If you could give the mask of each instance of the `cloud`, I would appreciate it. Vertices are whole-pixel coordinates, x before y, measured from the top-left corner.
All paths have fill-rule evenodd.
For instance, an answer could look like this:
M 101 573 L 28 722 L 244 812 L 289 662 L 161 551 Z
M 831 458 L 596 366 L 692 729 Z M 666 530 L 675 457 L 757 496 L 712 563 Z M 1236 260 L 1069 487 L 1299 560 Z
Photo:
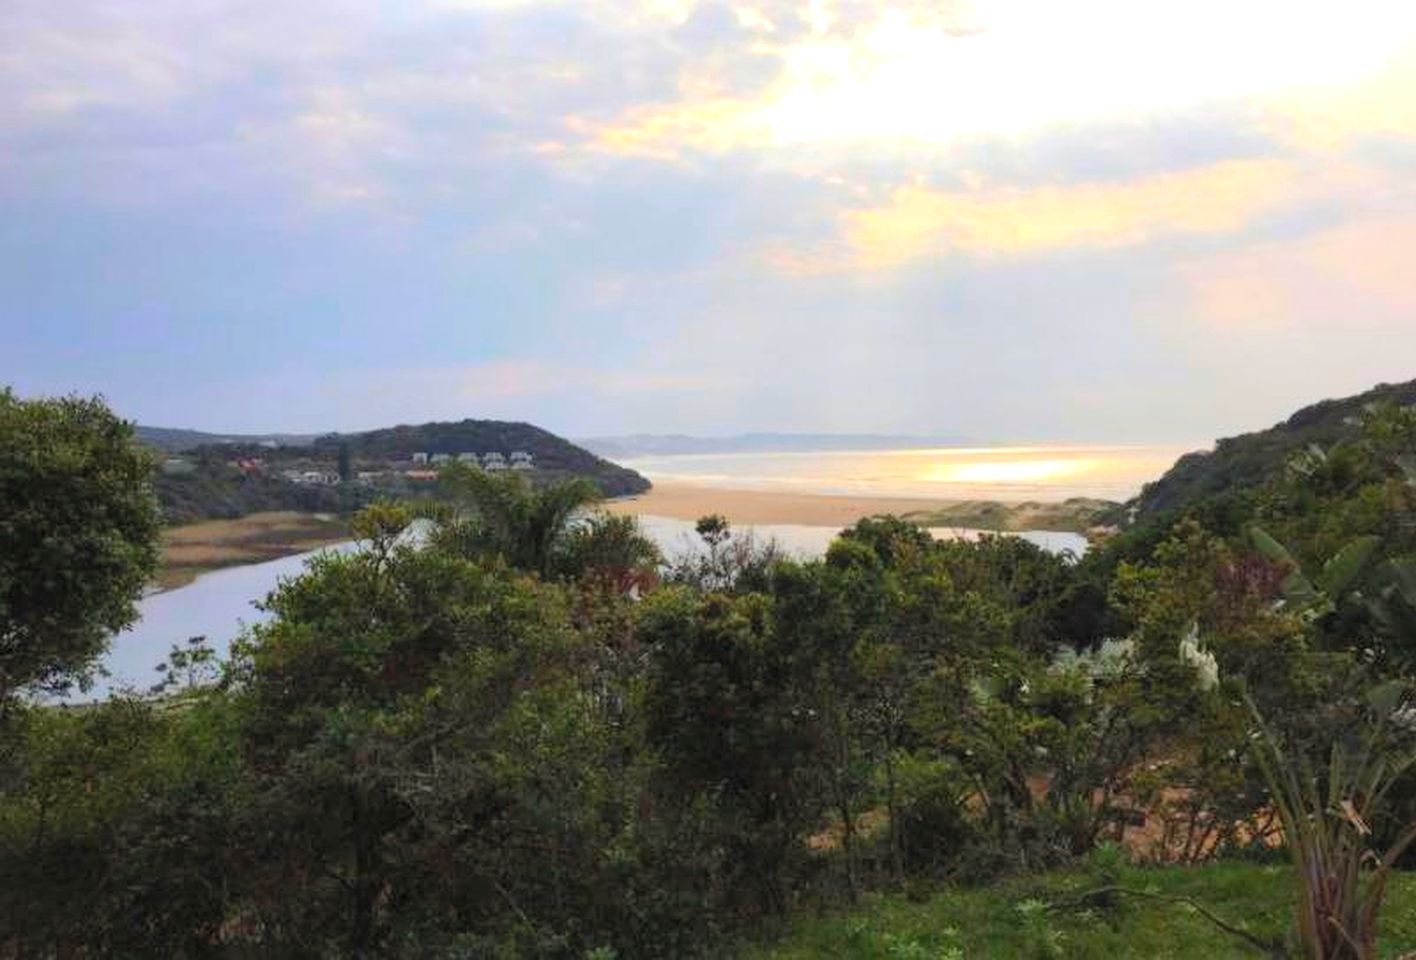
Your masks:
M 1389 213 L 1335 226 L 1301 237 L 1270 241 L 1245 250 L 1205 258 L 1177 266 L 1177 274 L 1197 322 L 1211 331 L 1230 334 L 1241 331 L 1281 336 L 1292 332 L 1337 328 L 1351 331 L 1416 330 L 1416 289 L 1411 282 L 1411 251 L 1416 248 L 1416 212 L 1409 198 L 1405 214 Z
M 610 119 L 580 124 L 592 149 L 674 159 L 685 153 L 791 149 L 803 145 L 847 145 L 864 141 L 896 148 L 946 145 L 977 136 L 1018 136 L 1051 127 L 1103 122 L 1276 94 L 1283 90 L 1360 81 L 1396 53 L 1416 27 L 1416 10 L 1393 0 L 1357 0 L 1336 17 L 1325 5 L 1294 5 L 1283 0 L 1251 0 L 1239 6 L 1223 0 L 1196 0 L 1179 16 L 1160 16 L 1153 7 L 1124 0 L 1087 0 L 1069 5 L 998 0 L 971 4 L 861 4 L 814 1 L 799 8 L 806 29 L 784 40 L 755 39 L 754 50 L 779 65 L 775 78 L 753 94 L 728 95 L 689 84 L 670 101 L 634 104 Z
M 883 205 L 844 213 L 843 224 L 849 266 L 872 269 L 896 266 L 920 258 L 962 253 L 993 255 L 1025 254 L 1064 249 L 1108 248 L 1133 245 L 1168 235 L 1232 233 L 1289 203 L 1300 193 L 1300 171 L 1282 160 L 1225 161 L 1202 168 L 1123 181 L 1019 189 L 1011 187 L 947 190 L 916 186 L 897 187 Z
M 1371 73 L 1355 82 L 1288 92 L 1268 99 L 1264 104 L 1265 124 L 1272 134 L 1302 150 L 1326 153 L 1349 151 L 1373 140 L 1391 139 L 1410 140 L 1416 137 L 1416 43 L 1407 45 Z
M 891 0 L 414 0 L 326 0 L 254 6 L 231 0 L 10 0 L 0 41 L 0 314 L 11 378 L 33 390 L 105 389 L 128 410 L 158 422 L 240 411 L 247 429 L 359 427 L 394 419 L 503 415 L 577 431 L 774 429 L 961 430 L 982 435 L 1181 434 L 1190 425 L 1261 415 L 1413 356 L 1401 267 L 1416 219 L 1408 188 L 1416 147 L 1412 4 L 1355 0 L 1345 8 L 1264 0 L 1197 0 L 1179 12 L 1129 0 Z M 1261 350 L 1331 367 L 1295 399 L 1278 375 L 1266 376 L 1253 398 L 1175 404 L 1192 384 L 1221 389 Z M 1347 344 L 1340 333 L 1355 323 L 1410 351 Z

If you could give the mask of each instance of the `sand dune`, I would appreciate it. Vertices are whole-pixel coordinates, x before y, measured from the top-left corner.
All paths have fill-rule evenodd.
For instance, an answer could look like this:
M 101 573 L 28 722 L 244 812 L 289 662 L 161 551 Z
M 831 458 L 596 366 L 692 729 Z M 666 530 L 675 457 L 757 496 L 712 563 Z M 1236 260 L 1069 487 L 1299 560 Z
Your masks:
M 606 502 L 605 508 L 613 513 L 653 515 L 692 521 L 709 514 L 720 514 L 737 524 L 788 524 L 844 526 L 866 516 L 935 510 L 949 505 L 944 500 L 809 494 L 803 493 L 724 489 L 656 479 L 653 489 L 644 494 Z

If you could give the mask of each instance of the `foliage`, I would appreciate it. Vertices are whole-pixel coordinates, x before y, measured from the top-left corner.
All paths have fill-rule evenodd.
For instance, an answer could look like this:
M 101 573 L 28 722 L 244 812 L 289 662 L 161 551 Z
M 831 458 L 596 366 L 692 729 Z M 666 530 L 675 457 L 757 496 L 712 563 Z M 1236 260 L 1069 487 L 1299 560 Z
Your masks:
M 317 438 L 310 449 L 329 455 L 346 444 L 357 458 L 406 459 L 416 452 L 443 453 L 525 451 L 533 456 L 538 476 L 546 482 L 561 482 L 576 478 L 587 479 L 594 483 L 600 495 L 612 497 L 644 492 L 650 484 L 636 472 L 614 464 L 554 434 L 528 423 L 467 419 L 460 421 L 406 425 L 351 434 L 332 434 Z
M 759 542 L 752 531 L 741 533 L 734 532 L 725 517 L 710 514 L 697 520 L 695 528 L 702 544 L 702 548 L 682 552 L 672 560 L 666 571 L 666 581 L 706 591 L 747 592 L 762 590 L 766 586 L 771 570 L 785 555 L 774 541 Z
M 1315 446 L 1325 449 L 1355 437 L 1361 429 L 1355 425 L 1370 407 L 1410 408 L 1416 401 L 1416 380 L 1405 384 L 1381 385 L 1363 394 L 1338 400 L 1328 400 L 1300 410 L 1285 421 L 1268 430 L 1220 440 L 1212 451 L 1185 455 L 1161 479 L 1147 485 L 1132 505 L 1144 516 L 1183 509 L 1205 499 L 1240 490 L 1258 488 L 1281 477 L 1291 459 Z
M 1394 868 L 1416 810 L 1416 776 L 1405 764 L 1413 708 L 1392 701 L 1377 711 L 1359 693 L 1411 684 L 1416 416 L 1377 408 L 1333 447 L 1306 451 L 1266 484 L 1148 517 L 1085 559 L 1052 555 L 1013 537 L 941 542 L 900 518 L 872 517 L 843 532 L 818 559 L 792 557 L 713 516 L 698 522 L 699 548 L 666 564 L 632 520 L 593 513 L 593 484 L 539 484 L 453 467 L 439 501 L 371 504 L 353 519 L 359 550 L 320 556 L 263 601 L 267 614 L 219 665 L 199 638 L 173 649 L 159 690 L 75 709 L 17 704 L 0 744 L 0 956 L 687 957 L 713 955 L 784 925 L 796 928 L 774 955 L 915 957 L 1209 955 L 1279 943 L 1293 904 L 1304 905 L 1308 940 L 1332 934 L 1335 914 L 1362 956 L 1416 946 L 1410 880 Z M 1369 715 L 1386 717 L 1382 736 L 1360 742 L 1341 736 Z M 810 921 L 822 909 L 855 902 L 869 911 Z M 1189 864 L 1188 870 L 1137 869 L 1139 861 Z M 380 438 L 388 445 L 429 439 L 417 433 Z M 970 885 L 927 900 L 931 888 Z
M 0 389 L 0 593 L 0 705 L 22 687 L 57 691 L 86 680 L 94 658 L 103 650 L 108 635 L 130 624 L 136 615 L 134 604 L 155 569 L 159 518 L 150 482 L 151 460 L 134 440 L 131 426 L 116 418 L 100 400 L 71 398 L 24 401 Z
M 1373 690 L 1367 699 L 1374 714 L 1364 731 L 1334 738 L 1327 769 L 1315 769 L 1305 756 L 1297 754 L 1256 715 L 1261 733 L 1255 752 L 1278 812 L 1297 879 L 1298 895 L 1292 946 L 1296 955 L 1321 960 L 1364 960 L 1375 957 L 1380 913 L 1393 866 L 1408 846 L 1416 841 L 1416 822 L 1400 826 L 1397 838 L 1386 850 L 1374 850 L 1371 845 L 1372 823 L 1388 815 L 1387 794 L 1416 760 L 1409 737 L 1393 736 L 1391 717 L 1402 707 L 1404 686 L 1395 681 Z
M 1069 960 L 1176 958 L 1180 960 L 1251 959 L 1262 955 L 1191 908 L 1164 898 L 1185 898 L 1216 911 L 1237 912 L 1243 927 L 1265 941 L 1283 937 L 1296 887 L 1288 868 L 1226 861 L 1201 868 L 1120 866 L 1107 880 L 1130 889 L 1148 891 L 1156 897 L 1123 899 L 1113 904 L 1077 905 L 1080 897 L 1097 886 L 1098 878 L 1092 871 L 1073 868 L 972 888 L 947 888 L 924 900 L 896 895 L 873 898 L 857 910 L 826 915 L 802 914 L 779 941 L 749 946 L 740 953 L 748 960 L 811 960 L 839 958 L 892 960 L 900 956 L 1029 958 L 1046 957 L 1051 943 L 1058 943 Z M 1394 875 L 1390 888 L 1389 920 L 1379 941 L 1378 957 L 1399 958 L 1416 945 L 1416 875 Z
M 579 511 L 598 499 L 598 491 L 590 481 L 580 478 L 537 488 L 516 474 L 495 474 L 458 464 L 447 467 L 439 478 L 446 496 L 458 512 L 444 518 L 435 535 L 442 545 L 468 555 L 496 555 L 512 566 L 548 575 L 553 571 L 557 551 L 566 536 L 571 519 Z

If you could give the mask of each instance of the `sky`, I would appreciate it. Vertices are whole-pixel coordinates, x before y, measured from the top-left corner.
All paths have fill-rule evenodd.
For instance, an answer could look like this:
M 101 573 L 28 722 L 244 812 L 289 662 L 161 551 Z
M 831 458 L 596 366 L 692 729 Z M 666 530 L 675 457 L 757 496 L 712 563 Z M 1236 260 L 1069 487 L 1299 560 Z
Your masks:
M 1404 0 L 1069 0 L 942 2 L 643 0 L 8 0 L 0 12 L 0 380 L 24 395 L 101 392 L 120 413 L 144 423 L 235 432 L 343 430 L 466 416 L 527 420 L 571 436 L 650 432 L 720 434 L 759 430 L 951 434 L 998 441 L 1198 442 L 1268 425 L 1308 402 L 1416 377 L 1416 5 Z

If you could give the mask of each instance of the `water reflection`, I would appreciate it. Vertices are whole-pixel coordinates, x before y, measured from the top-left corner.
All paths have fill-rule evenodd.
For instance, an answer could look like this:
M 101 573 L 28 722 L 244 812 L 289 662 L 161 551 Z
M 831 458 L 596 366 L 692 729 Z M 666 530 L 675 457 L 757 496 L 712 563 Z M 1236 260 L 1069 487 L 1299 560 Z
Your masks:
M 1124 501 L 1138 493 L 1142 485 L 1163 474 L 1185 450 L 1178 447 L 1008 447 L 1004 448 L 938 448 L 859 452 L 708 454 L 638 457 L 622 461 L 650 478 L 721 488 L 826 494 L 932 498 L 949 500 L 1056 501 L 1076 496 Z

